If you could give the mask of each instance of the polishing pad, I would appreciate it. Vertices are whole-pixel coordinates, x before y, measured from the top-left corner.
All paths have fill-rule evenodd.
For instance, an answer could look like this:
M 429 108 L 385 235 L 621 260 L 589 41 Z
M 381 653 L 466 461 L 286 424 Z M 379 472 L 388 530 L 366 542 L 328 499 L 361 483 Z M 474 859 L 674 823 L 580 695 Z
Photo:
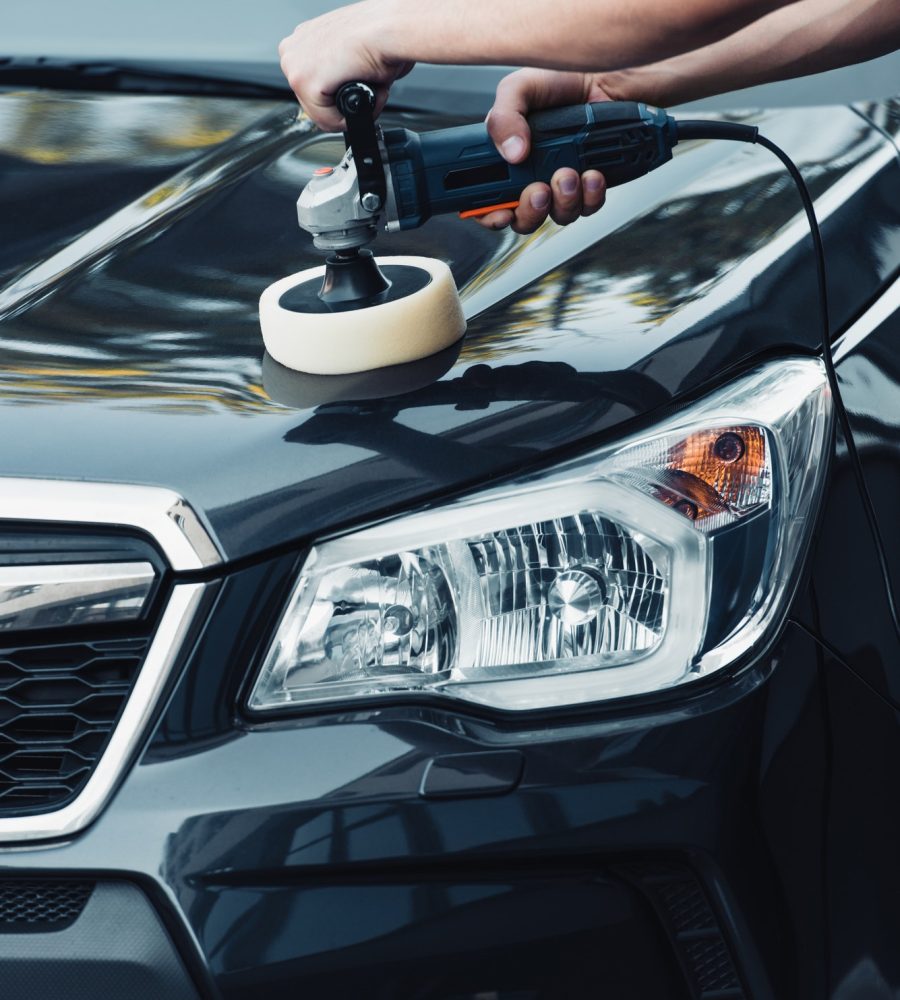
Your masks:
M 459 340 L 467 328 L 451 271 L 444 262 L 427 257 L 399 256 L 380 258 L 376 261 L 392 286 L 378 302 L 358 307 L 328 307 L 317 295 L 327 268 L 323 265 L 284 278 L 267 287 L 260 298 L 259 313 L 264 343 L 269 354 L 282 365 L 300 372 L 327 375 L 355 373 L 415 361 L 439 352 Z

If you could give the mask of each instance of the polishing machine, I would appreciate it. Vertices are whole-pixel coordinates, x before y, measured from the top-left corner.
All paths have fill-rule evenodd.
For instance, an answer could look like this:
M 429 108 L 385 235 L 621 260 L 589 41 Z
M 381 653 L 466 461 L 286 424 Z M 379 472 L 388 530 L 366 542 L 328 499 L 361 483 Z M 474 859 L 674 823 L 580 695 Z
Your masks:
M 366 83 L 348 83 L 336 95 L 336 105 L 344 117 L 346 152 L 338 165 L 317 169 L 297 200 L 299 225 L 313 236 L 315 247 L 329 254 L 325 264 L 279 280 L 262 293 L 260 315 L 266 346 L 274 358 L 289 367 L 323 375 L 367 370 L 420 359 L 451 345 L 463 335 L 465 323 L 453 278 L 444 262 L 418 257 L 375 258 L 364 246 L 374 239 L 381 223 L 389 233 L 419 227 L 435 214 L 456 212 L 463 218 L 479 217 L 501 208 L 515 208 L 521 191 L 533 181 L 549 182 L 559 168 L 601 171 L 609 188 L 637 178 L 668 162 L 679 139 L 715 137 L 755 142 L 758 134 L 755 126 L 721 121 L 680 122 L 668 113 L 639 102 L 598 102 L 534 112 L 528 119 L 532 142 L 529 156 L 523 163 L 509 164 L 498 151 L 484 123 L 417 133 L 405 128 L 381 129 L 374 120 L 375 92 Z M 365 324 L 356 313 L 366 310 Z

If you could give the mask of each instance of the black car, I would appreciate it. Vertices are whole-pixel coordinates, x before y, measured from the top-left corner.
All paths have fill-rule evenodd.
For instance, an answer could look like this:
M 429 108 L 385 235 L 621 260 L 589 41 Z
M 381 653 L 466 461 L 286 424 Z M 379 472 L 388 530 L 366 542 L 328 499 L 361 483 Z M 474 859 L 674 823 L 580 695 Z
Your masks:
M 17 998 L 410 998 L 436 1000 L 563 998 L 891 998 L 900 991 L 900 812 L 894 795 L 900 736 L 900 100 L 713 113 L 756 124 L 798 164 L 813 194 L 825 250 L 832 341 L 825 352 L 811 232 L 792 178 L 767 150 L 722 142 L 683 143 L 665 168 L 613 192 L 599 215 L 521 238 L 439 216 L 421 229 L 380 238 L 378 253 L 439 256 L 452 266 L 469 323 L 462 345 L 423 363 L 356 377 L 301 376 L 264 355 L 255 303 L 269 282 L 320 261 L 294 219 L 294 200 L 314 170 L 339 160 L 342 137 L 308 131 L 274 66 L 250 73 L 244 63 L 44 58 L 29 51 L 0 63 L 0 857 L 0 996 Z M 491 95 L 480 75 L 411 76 L 384 120 L 420 131 L 476 118 Z

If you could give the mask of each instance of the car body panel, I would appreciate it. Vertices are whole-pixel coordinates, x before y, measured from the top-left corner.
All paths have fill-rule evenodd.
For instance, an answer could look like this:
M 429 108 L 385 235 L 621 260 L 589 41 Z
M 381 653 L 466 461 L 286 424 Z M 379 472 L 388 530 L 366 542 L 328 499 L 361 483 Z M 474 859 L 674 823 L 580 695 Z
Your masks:
M 818 629 L 834 650 L 868 683 L 895 706 L 900 707 L 900 622 L 896 617 L 900 592 L 900 529 L 897 514 L 900 491 L 900 407 L 898 403 L 900 328 L 900 278 L 859 322 L 850 328 L 837 350 L 837 371 L 842 402 L 846 409 L 878 535 L 871 540 L 870 557 L 857 565 L 856 586 L 849 586 L 846 573 L 836 571 L 850 556 L 848 548 L 855 533 L 846 531 L 850 516 L 865 520 L 865 512 L 857 508 L 854 512 L 839 498 L 851 485 L 843 482 L 828 501 L 831 551 L 822 551 L 817 568 L 817 590 L 820 604 Z M 872 625 L 884 617 L 894 626 L 885 632 Z M 883 601 L 875 596 L 879 589 L 891 598 Z M 878 559 L 876 545 L 882 548 Z
M 33 242 L 19 249 L 23 268 L 0 289 L 0 426 L 6 442 L 0 474 L 159 484 L 177 490 L 206 518 L 229 559 L 325 533 L 520 470 L 623 427 L 771 351 L 814 352 L 820 339 L 806 225 L 787 175 L 766 151 L 721 142 L 686 145 L 667 168 L 611 193 L 605 210 L 562 231 L 550 225 L 526 240 L 493 233 L 443 217 L 412 233 L 380 238 L 380 253 L 422 253 L 447 259 L 461 288 L 470 328 L 459 354 L 441 380 L 423 386 L 421 372 L 400 372 L 391 398 L 379 399 L 378 379 L 328 403 L 321 385 L 264 362 L 255 299 L 270 280 L 319 261 L 308 240 L 294 225 L 293 199 L 314 167 L 338 159 L 339 139 L 308 132 L 289 106 L 256 106 L 257 116 L 246 122 L 246 101 L 233 101 L 239 110 L 218 109 L 230 129 L 244 127 L 190 162 L 68 243 L 72 227 L 44 233 L 47 255 L 36 255 Z M 804 166 L 817 196 L 830 266 L 833 326 L 847 324 L 900 262 L 900 210 L 893 199 L 900 168 L 884 135 L 847 108 L 765 114 L 759 124 Z M 128 132 L 130 96 L 93 98 L 93 129 L 115 132 L 105 147 L 114 163 L 120 145 L 127 176 L 138 138 Z M 52 181 L 46 166 L 8 149 L 29 191 Z M 187 122 L 202 112 L 203 98 L 172 97 Z M 443 124 L 439 119 L 398 116 L 412 128 Z M 879 222 L 857 227 L 860 216 Z
M 414 947 L 418 988 L 428 981 L 427 966 L 446 961 L 450 941 L 440 932 L 442 914 L 471 911 L 486 952 L 530 940 L 555 960 L 557 923 L 527 906 L 528 888 L 538 874 L 563 897 L 583 878 L 617 879 L 621 864 L 682 858 L 703 875 L 717 913 L 743 958 L 756 956 L 754 996 L 814 996 L 824 952 L 822 928 L 807 912 L 821 891 L 817 832 L 823 807 L 824 730 L 817 684 L 818 646 L 800 627 L 790 626 L 772 651 L 732 682 L 635 708 L 592 708 L 567 719 L 513 722 L 422 703 L 359 712 L 334 710 L 291 722 L 236 726 L 233 717 L 210 726 L 209 703 L 233 704 L 238 677 L 267 630 L 265 599 L 293 572 L 288 556 L 230 575 L 148 749 L 124 780 L 113 804 L 83 835 L 69 842 L 7 854 L 14 867 L 37 871 L 133 872 L 158 888 L 227 998 L 245 997 L 263 979 L 272 998 L 296 996 L 297 983 L 308 983 L 308 996 L 351 996 L 358 976 L 396 984 Z M 507 794 L 428 801 L 419 792 L 423 771 L 436 755 L 513 748 L 525 758 L 521 785 Z M 487 922 L 484 905 L 501 892 L 533 914 L 533 924 Z M 810 971 L 806 993 L 792 992 L 801 959 Z M 464 936 L 460 943 L 460 964 L 470 961 L 474 943 Z M 802 861 L 791 850 L 794 837 L 810 842 Z M 610 981 L 609 995 L 617 1000 L 636 995 Z M 628 906 L 621 906 L 618 919 L 631 926 Z M 798 768 L 811 772 L 798 792 Z M 384 997 L 418 994 L 385 988 Z M 223 670 L 223 650 L 237 653 Z M 716 754 L 697 753 L 697 746 L 715 746 Z
M 292 720 L 257 723 L 234 715 L 301 558 L 291 553 L 225 576 L 213 609 L 179 674 L 149 743 L 106 811 L 78 838 L 5 852 L 6 869 L 32 873 L 88 870 L 99 877 L 128 873 L 146 887 L 174 929 L 191 967 L 213 977 L 210 990 L 231 1000 L 250 996 L 262 977 L 273 999 L 293 996 L 300 981 L 310 996 L 349 996 L 366 975 L 384 985 L 384 997 L 409 994 L 411 975 L 423 990 L 431 967 L 442 967 L 455 912 L 472 914 L 487 952 L 529 942 L 556 962 L 558 940 L 537 915 L 527 929 L 510 921 L 515 912 L 530 913 L 535 878 L 563 900 L 592 897 L 595 910 L 620 920 L 611 941 L 647 941 L 637 902 L 621 897 L 621 865 L 685 863 L 702 878 L 752 997 L 819 998 L 830 994 L 829 963 L 835 984 L 872 980 L 898 986 L 893 964 L 893 926 L 884 909 L 878 936 L 861 932 L 857 912 L 832 895 L 860 877 L 880 896 L 894 892 L 893 876 L 875 858 L 861 870 L 841 860 L 874 842 L 875 828 L 856 820 L 896 751 L 896 715 L 810 635 L 811 595 L 802 591 L 791 623 L 769 650 L 756 650 L 738 673 L 632 705 L 589 706 L 574 714 L 515 720 L 427 699 L 375 709 L 319 709 Z M 523 754 L 525 770 L 519 787 L 502 795 L 426 800 L 419 794 L 423 772 L 437 756 L 503 748 Z M 833 460 L 827 493 L 838 501 L 822 523 L 813 562 L 829 551 L 838 520 L 847 517 L 844 572 L 864 572 L 871 542 L 845 458 Z M 853 777 L 866 751 L 856 724 L 875 727 L 882 752 L 862 785 Z M 887 648 L 890 632 L 877 607 L 860 625 Z M 889 832 L 895 822 L 890 796 L 875 795 Z M 831 759 L 839 761 L 839 798 L 830 798 Z M 464 937 L 459 969 L 472 965 L 473 942 Z M 612 978 L 610 997 L 635 996 Z M 833 870 L 829 889 L 821 879 L 826 866 Z M 654 969 L 672 959 L 653 953 Z
M 2 851 L 6 873 L 80 873 L 139 882 L 163 916 L 206 997 L 284 996 L 360 996 L 360 982 L 394 995 L 441 996 L 441 970 L 512 953 L 557 960 L 585 930 L 599 955 L 613 947 L 663 980 L 650 996 L 683 995 L 694 969 L 634 867 L 677 865 L 703 883 L 721 963 L 731 962 L 744 996 L 815 1000 L 900 990 L 896 958 L 898 874 L 891 859 L 898 819 L 891 792 L 897 745 L 896 639 L 857 482 L 838 433 L 806 579 L 780 634 L 723 674 L 647 699 L 516 718 L 423 695 L 365 708 L 337 706 L 261 722 L 241 709 L 310 539 L 561 458 L 639 424 L 768 356 L 818 353 L 821 340 L 808 230 L 789 179 L 766 151 L 722 143 L 685 146 L 666 169 L 615 192 L 597 217 L 521 239 L 438 218 L 418 232 L 380 239 L 380 253 L 427 253 L 448 260 L 460 285 L 470 327 L 462 347 L 429 366 L 338 385 L 281 371 L 264 358 L 254 303 L 263 286 L 318 259 L 294 224 L 293 199 L 313 168 L 336 160 L 341 142 L 309 132 L 289 106 L 171 96 L 142 118 L 136 98 L 60 96 L 48 115 L 48 96 L 1 94 L 0 109 L 44 109 L 3 148 L 0 215 L 47 191 L 36 226 L 7 225 L 0 296 L 0 475 L 149 483 L 178 491 L 196 507 L 235 564 L 205 572 L 208 600 L 146 735 L 108 807 L 78 836 Z M 802 165 L 816 196 L 828 257 L 833 333 L 852 325 L 900 268 L 900 173 L 893 106 L 767 112 L 753 118 Z M 891 518 L 891 484 L 870 463 L 895 454 L 894 326 L 882 323 L 841 362 L 838 371 L 880 518 Z M 522 780 L 503 794 L 423 797 L 422 776 L 437 757 L 499 750 L 522 755 Z M 92 123 L 88 157 L 71 138 L 83 114 Z M 610 998 L 635 996 L 628 984 L 592 976 Z M 418 128 L 448 119 L 398 114 L 394 120 Z M 488 980 L 462 984 L 462 996 L 497 988 Z M 75 206 L 93 198 L 81 227 Z

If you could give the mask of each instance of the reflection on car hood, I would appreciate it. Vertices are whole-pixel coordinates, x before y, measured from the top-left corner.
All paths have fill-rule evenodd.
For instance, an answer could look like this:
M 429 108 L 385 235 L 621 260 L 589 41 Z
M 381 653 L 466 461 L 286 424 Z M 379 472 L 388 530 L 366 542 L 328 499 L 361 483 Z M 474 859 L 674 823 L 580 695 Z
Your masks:
M 264 357 L 255 304 L 262 289 L 278 277 L 321 262 L 295 221 L 294 201 L 315 168 L 340 158 L 340 137 L 322 135 L 298 120 L 293 106 L 199 98 L 2 92 L 0 106 L 0 475 L 158 484 L 180 491 L 205 517 L 230 559 L 310 537 L 533 466 L 612 433 L 766 353 L 817 350 L 819 339 L 809 238 L 795 190 L 776 160 L 762 149 L 721 143 L 688 144 L 660 171 L 611 193 L 605 210 L 564 230 L 549 224 L 527 239 L 440 217 L 414 232 L 379 238 L 381 254 L 426 254 L 447 260 L 460 286 L 470 329 L 460 349 L 421 366 L 340 382 L 298 376 Z M 835 329 L 856 314 L 900 263 L 897 150 L 860 112 L 834 108 L 758 114 L 752 117 L 801 164 L 814 191 L 827 245 Z M 418 129 L 446 126 L 445 120 L 404 114 L 390 122 Z M 889 126 L 898 119 L 882 107 L 864 109 Z

